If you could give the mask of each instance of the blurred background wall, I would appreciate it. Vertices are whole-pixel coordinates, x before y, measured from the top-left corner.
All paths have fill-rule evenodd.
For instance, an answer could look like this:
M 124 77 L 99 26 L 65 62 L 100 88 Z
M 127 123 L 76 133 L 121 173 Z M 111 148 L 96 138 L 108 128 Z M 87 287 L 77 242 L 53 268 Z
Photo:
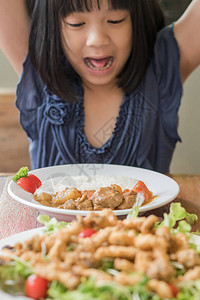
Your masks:
M 17 167 L 20 167 L 24 164 L 29 164 L 28 153 L 28 145 L 25 134 L 19 125 L 18 116 L 18 112 L 14 106 L 14 95 L 18 78 L 3 53 L 0 50 L 0 94 L 9 94 L 13 95 L 12 99 L 10 100 L 9 104 L 3 103 L 0 107 L 0 172 L 7 171 L 15 171 Z M 200 128 L 199 124 L 200 104 L 200 66 L 187 80 L 184 85 L 184 95 L 183 95 L 181 108 L 179 112 L 179 134 L 182 140 L 182 143 L 178 143 L 175 151 L 170 169 L 171 173 L 181 173 L 200 174 L 200 161 L 199 157 L 200 151 Z M 165 12 L 167 23 L 170 23 L 174 21 L 179 17 L 192 0 L 160 0 L 162 6 Z M 6 162 L 3 158 L 5 154 L 10 155 L 10 158 Z M 18 165 L 13 167 L 12 158 L 15 162 L 18 158 Z M 9 132 L 11 132 L 11 136 L 7 137 Z M 4 130 L 3 125 L 7 125 Z M 16 131 L 13 132 L 13 127 Z

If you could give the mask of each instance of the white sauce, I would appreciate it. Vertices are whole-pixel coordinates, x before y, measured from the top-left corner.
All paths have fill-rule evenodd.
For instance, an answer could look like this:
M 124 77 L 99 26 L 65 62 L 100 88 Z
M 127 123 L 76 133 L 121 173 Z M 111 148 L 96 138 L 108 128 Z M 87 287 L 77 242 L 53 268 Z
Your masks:
M 86 190 L 96 190 L 100 187 L 107 187 L 111 185 L 111 184 L 115 184 L 119 185 L 122 189 L 122 190 L 127 189 L 132 189 L 137 182 L 138 180 L 133 178 L 120 176 L 98 175 L 94 176 L 70 176 L 51 178 L 43 182 L 41 187 L 40 188 L 36 190 L 35 194 L 39 195 L 40 193 L 44 192 L 50 194 L 54 194 L 67 188 L 73 187 L 76 188 L 81 191 Z

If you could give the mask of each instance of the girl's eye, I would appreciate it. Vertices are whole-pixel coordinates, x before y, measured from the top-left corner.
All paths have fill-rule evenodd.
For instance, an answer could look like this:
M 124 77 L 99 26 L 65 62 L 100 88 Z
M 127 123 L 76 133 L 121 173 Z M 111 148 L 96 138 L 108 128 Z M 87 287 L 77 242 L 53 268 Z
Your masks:
M 74 27 L 80 27 L 86 23 L 83 22 L 81 23 L 67 23 L 69 26 Z
M 109 20 L 108 23 L 114 24 L 118 24 L 123 22 L 125 19 L 124 17 L 123 19 L 117 20 Z

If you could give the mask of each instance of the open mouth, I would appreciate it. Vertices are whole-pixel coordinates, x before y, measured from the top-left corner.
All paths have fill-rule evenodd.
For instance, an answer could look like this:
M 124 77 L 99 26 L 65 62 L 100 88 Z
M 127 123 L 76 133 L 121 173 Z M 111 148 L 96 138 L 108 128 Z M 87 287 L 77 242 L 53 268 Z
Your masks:
M 107 57 L 99 59 L 91 58 L 88 57 L 84 59 L 84 61 L 89 68 L 96 70 L 104 70 L 108 68 L 112 65 L 113 61 L 113 57 Z

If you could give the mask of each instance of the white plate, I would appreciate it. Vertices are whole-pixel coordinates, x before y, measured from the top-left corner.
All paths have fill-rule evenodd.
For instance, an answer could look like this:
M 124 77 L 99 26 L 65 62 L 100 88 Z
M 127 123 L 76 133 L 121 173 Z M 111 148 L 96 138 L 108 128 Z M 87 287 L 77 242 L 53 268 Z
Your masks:
M 0 250 L 5 246 L 14 246 L 17 242 L 21 242 L 21 243 L 26 240 L 37 234 L 42 234 L 42 228 L 35 228 L 37 229 L 33 229 L 19 233 L 1 240 L 0 241 Z M 0 299 L 3 300 L 27 300 L 32 299 L 24 296 L 12 296 L 8 294 L 3 292 L 0 289 Z
M 5 246 L 14 246 L 16 243 L 25 241 L 25 240 L 29 239 L 33 236 L 38 234 L 42 234 L 43 231 L 43 227 L 39 227 L 41 228 L 37 228 L 21 232 L 8 237 L 1 240 L 0 241 L 0 249 L 4 247 Z
M 87 176 L 104 175 L 119 176 L 130 177 L 138 180 L 142 180 L 153 193 L 153 195 L 157 196 L 152 202 L 140 208 L 140 213 L 158 208 L 170 202 L 177 197 L 179 190 L 179 186 L 174 180 L 167 176 L 154 171 L 134 167 L 117 165 L 95 164 L 75 164 L 71 165 L 63 165 L 37 169 L 29 172 L 39 177 L 42 182 L 43 182 L 51 178 L 56 181 L 56 178 L 68 176 Z M 23 204 L 37 209 L 43 213 L 47 214 L 51 217 L 56 217 L 57 220 L 70 221 L 78 214 L 84 216 L 88 215 L 90 211 L 71 210 L 49 207 L 42 205 L 34 200 L 32 194 L 26 192 L 18 186 L 15 182 L 11 181 L 8 186 L 8 192 L 13 199 Z M 125 216 L 129 213 L 130 209 L 125 209 L 123 210 L 114 210 L 115 215 L 121 217 Z

